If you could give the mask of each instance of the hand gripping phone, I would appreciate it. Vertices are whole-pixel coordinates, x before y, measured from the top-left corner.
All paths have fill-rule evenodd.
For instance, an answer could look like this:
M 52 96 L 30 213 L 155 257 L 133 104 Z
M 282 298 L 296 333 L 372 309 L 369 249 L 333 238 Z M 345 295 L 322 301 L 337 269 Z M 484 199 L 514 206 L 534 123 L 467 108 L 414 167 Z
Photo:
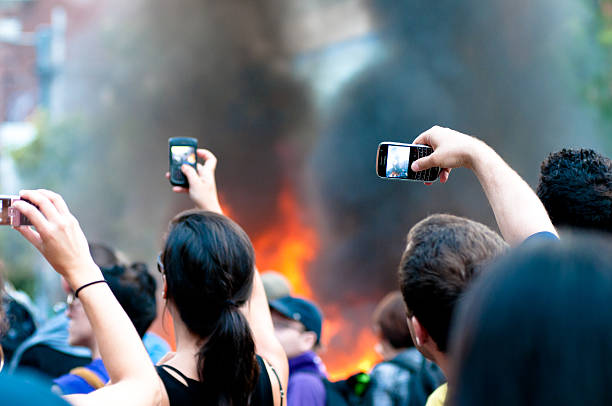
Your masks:
M 169 179 L 171 184 L 175 186 L 189 187 L 188 180 L 181 171 L 181 167 L 184 163 L 196 168 L 197 158 L 196 159 L 197 141 L 195 138 L 178 137 L 169 138 L 169 171 L 170 175 Z
M 5 195 L 0 195 L 0 225 L 14 226 L 15 227 L 22 225 L 31 225 L 31 224 L 27 217 L 21 213 L 15 208 L 13 207 L 13 203 L 18 200 L 21 200 L 19 196 Z
M 423 182 L 433 182 L 437 180 L 440 172 L 440 168 L 436 167 L 417 172 L 412 171 L 411 166 L 414 161 L 433 153 L 433 149 L 426 145 L 396 143 L 394 142 L 384 142 L 378 145 L 376 164 L 376 172 L 379 177 L 398 180 L 407 180 Z

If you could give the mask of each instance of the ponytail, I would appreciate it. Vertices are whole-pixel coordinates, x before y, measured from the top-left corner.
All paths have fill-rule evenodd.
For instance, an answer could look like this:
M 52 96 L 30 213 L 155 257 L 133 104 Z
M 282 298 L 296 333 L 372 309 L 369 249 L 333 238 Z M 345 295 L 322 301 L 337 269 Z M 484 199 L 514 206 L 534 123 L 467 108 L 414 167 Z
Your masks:
M 206 398 L 205 404 L 227 406 L 248 406 L 260 372 L 255 353 L 255 344 L 247 320 L 239 309 L 249 299 L 252 289 L 254 270 L 254 252 L 247 235 L 236 223 L 221 215 L 209 212 L 185 212 L 173 220 L 162 257 L 167 282 L 167 300 L 172 301 L 178 312 L 181 320 L 189 330 L 202 339 L 203 343 L 197 354 L 198 377 L 203 386 L 203 394 Z
M 255 345 L 251 334 L 251 330 L 244 315 L 234 306 L 229 305 L 223 309 L 215 329 L 198 352 L 198 365 L 199 379 L 204 384 L 210 405 L 233 406 L 248 406 L 251 394 L 254 390 L 256 381 L 260 373 L 255 354 Z

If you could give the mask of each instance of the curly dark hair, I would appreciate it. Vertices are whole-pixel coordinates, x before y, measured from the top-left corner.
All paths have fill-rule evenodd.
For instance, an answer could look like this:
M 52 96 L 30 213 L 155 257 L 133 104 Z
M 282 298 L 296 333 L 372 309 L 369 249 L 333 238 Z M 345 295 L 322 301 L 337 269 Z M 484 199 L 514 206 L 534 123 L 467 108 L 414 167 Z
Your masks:
M 537 193 L 548 212 L 551 219 L 555 226 L 580 228 L 597 230 L 607 232 L 612 232 L 612 160 L 590 149 L 563 149 L 558 152 L 552 153 L 544 160 L 541 166 L 541 173 Z

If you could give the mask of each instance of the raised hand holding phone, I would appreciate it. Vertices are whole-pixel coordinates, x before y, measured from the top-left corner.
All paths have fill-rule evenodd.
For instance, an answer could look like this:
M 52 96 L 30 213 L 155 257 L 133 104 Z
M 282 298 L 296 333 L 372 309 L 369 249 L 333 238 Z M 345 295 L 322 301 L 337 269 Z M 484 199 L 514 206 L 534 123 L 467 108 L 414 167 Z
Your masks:
M 203 164 L 197 163 L 195 169 L 188 165 L 183 165 L 180 169 L 189 182 L 189 187 L 174 186 L 172 190 L 177 193 L 188 193 L 191 199 L 199 209 L 211 211 L 223 214 L 218 198 L 215 176 L 215 172 L 217 164 L 217 159 L 211 151 L 204 149 L 197 149 L 196 155 L 203 160 Z M 165 177 L 169 178 L 171 174 L 167 173 Z
M 142 406 L 160 403 L 162 393 L 161 389 L 162 385 L 138 334 L 133 324 L 107 285 L 99 282 L 104 281 L 103 275 L 91 256 L 85 235 L 61 196 L 48 190 L 29 190 L 20 192 L 21 199 L 27 199 L 31 204 L 23 200 L 14 201 L 14 205 L 22 214 L 26 216 L 36 229 L 25 225 L 15 227 L 25 238 L 37 248 L 54 269 L 63 276 L 74 291 L 80 288 L 86 288 L 78 298 L 82 304 L 92 327 L 104 363 L 112 383 L 87 395 L 72 395 L 68 398 L 73 405 L 92 405 L 105 404 Z
M 14 201 L 13 205 L 29 220 L 36 229 L 24 225 L 16 228 L 25 238 L 37 248 L 54 269 L 63 276 L 70 285 L 75 289 L 84 284 L 101 278 L 101 272 L 94 262 L 90 254 L 87 241 L 76 219 L 70 212 L 61 196 L 51 191 L 41 189 L 24 191 L 20 193 L 20 198 L 28 200 L 31 204 L 23 200 Z
M 456 168 L 463 167 L 474 170 L 474 162 L 480 157 L 484 157 L 486 153 L 485 149 L 490 149 L 486 144 L 478 139 L 451 129 L 435 126 L 421 134 L 414 140 L 414 143 L 429 145 L 434 149 L 433 153 L 412 163 L 412 169 L 415 171 L 421 171 L 433 167 L 441 167 L 440 179 L 441 183 L 445 183 L 450 175 L 451 169 Z
M 506 241 L 512 245 L 520 244 L 528 237 L 538 232 L 547 231 L 556 235 L 556 231 L 550 220 L 547 212 L 537 196 L 531 188 L 494 150 L 482 141 L 474 137 L 446 128 L 435 126 L 421 134 L 415 139 L 414 143 L 430 145 L 434 149 L 433 153 L 412 163 L 412 171 L 418 171 L 437 166 L 443 168 L 440 178 L 442 183 L 446 182 L 452 168 L 464 167 L 472 170 L 478 179 L 493 210 L 500 230 Z

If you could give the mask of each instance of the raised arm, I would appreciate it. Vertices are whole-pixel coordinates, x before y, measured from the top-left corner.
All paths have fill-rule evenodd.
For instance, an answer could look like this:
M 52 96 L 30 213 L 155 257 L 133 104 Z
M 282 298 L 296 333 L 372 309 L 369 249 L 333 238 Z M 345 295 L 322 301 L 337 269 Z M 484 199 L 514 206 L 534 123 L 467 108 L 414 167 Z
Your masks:
M 88 317 L 98 344 L 104 364 L 109 374 L 112 384 L 90 394 L 66 397 L 74 405 L 156 405 L 160 402 L 162 390 L 161 383 L 134 326 L 106 283 L 97 283 L 86 287 L 79 292 L 78 296 Z M 61 196 L 46 190 L 21 192 L 21 197 L 30 201 L 39 208 L 22 201 L 15 202 L 15 207 L 29 219 L 35 228 L 24 226 L 16 228 L 28 241 L 34 245 L 57 272 L 63 276 L 74 291 L 91 282 L 104 280 L 101 272 L 91 257 L 86 239 L 76 219 L 72 215 Z
M 436 126 L 418 136 L 413 143 L 429 145 L 434 149 L 434 153 L 413 163 L 412 168 L 414 172 L 438 166 L 444 169 L 439 177 L 442 183 L 446 182 L 452 168 L 464 167 L 473 170 L 482 186 L 492 208 L 498 225 L 505 240 L 512 245 L 520 244 L 529 236 L 539 232 L 548 232 L 558 235 L 543 205 L 535 193 L 525 181 L 491 148 L 482 141 L 468 135 L 446 128 Z
M 181 168 L 189 183 L 189 188 L 175 186 L 171 189 L 177 193 L 188 193 L 190 198 L 199 209 L 223 214 L 219 201 L 218 196 L 215 178 L 215 172 L 217 164 L 217 159 L 211 151 L 204 149 L 197 149 L 197 156 L 205 161 L 203 164 L 197 163 L 197 170 L 190 166 L 185 164 Z M 169 173 L 166 173 L 166 178 L 169 178 Z
M 242 310 L 252 331 L 257 353 L 271 364 L 279 374 L 282 385 L 286 393 L 289 370 L 286 354 L 274 333 L 274 329 L 267 300 L 259 272 L 255 270 L 252 293 L 250 299 Z M 173 187 L 173 191 L 180 193 L 188 193 L 191 199 L 199 209 L 223 214 L 219 202 L 215 178 L 215 171 L 217 163 L 216 157 L 209 150 L 197 149 L 197 155 L 205 161 L 202 165 L 197 164 L 197 171 L 188 165 L 183 165 L 182 170 L 189 182 L 189 188 Z M 273 387 L 278 387 L 273 373 L 271 377 Z M 275 400 L 279 391 L 274 391 Z

